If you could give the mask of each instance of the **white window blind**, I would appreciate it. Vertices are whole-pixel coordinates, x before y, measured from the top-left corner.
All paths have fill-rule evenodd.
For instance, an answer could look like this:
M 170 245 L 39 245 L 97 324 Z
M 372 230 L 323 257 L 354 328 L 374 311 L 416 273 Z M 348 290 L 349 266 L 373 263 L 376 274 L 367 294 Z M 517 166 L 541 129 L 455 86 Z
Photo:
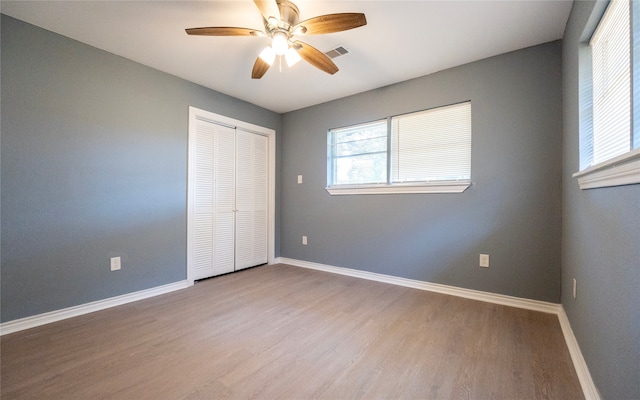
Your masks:
M 350 185 L 387 183 L 387 120 L 381 120 L 373 122 L 339 129 L 335 129 L 330 132 L 330 154 L 332 165 L 332 178 L 330 184 L 337 185 Z
M 630 23 L 630 6 L 628 0 L 612 0 L 591 38 L 590 45 L 592 49 L 593 111 L 593 128 L 591 160 L 583 166 L 587 167 L 603 162 L 630 151 L 632 147 L 631 116 Z
M 471 102 L 457 104 L 399 116 L 392 118 L 392 182 L 411 182 L 450 181 L 469 180 L 471 165 Z

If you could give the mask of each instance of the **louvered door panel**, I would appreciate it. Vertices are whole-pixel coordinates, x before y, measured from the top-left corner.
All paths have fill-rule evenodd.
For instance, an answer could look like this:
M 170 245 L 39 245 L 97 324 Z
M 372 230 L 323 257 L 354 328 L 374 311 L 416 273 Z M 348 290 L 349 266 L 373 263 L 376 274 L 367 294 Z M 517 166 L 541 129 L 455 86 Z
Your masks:
M 253 135 L 253 179 L 252 186 L 253 208 L 253 219 L 252 223 L 253 229 L 253 265 L 258 265 L 267 263 L 268 259 L 268 177 L 268 137 L 257 135 Z
M 267 167 L 267 137 L 243 131 L 238 129 L 236 133 L 237 143 L 237 152 L 238 156 L 236 162 L 237 179 L 236 188 L 236 199 L 238 211 L 236 217 L 236 269 L 240 269 L 267 263 L 267 186 L 268 182 Z
M 214 265 L 215 275 L 226 273 L 234 271 L 235 206 L 235 129 L 219 126 L 216 131 L 215 140 L 215 168 L 214 172 L 215 178 L 215 191 L 214 200 L 215 204 Z
M 193 154 L 194 159 L 193 166 L 194 185 L 192 225 L 193 229 L 193 242 L 192 261 L 195 280 L 214 275 L 213 258 L 214 246 L 213 242 L 214 198 L 214 148 L 215 126 L 205 121 L 197 120 L 195 132 L 195 137 L 192 142 L 195 150 Z
M 236 218 L 236 269 L 238 270 L 253 266 L 253 228 L 252 223 L 253 215 L 252 181 L 253 163 L 252 134 L 241 130 L 236 130 L 236 150 L 237 154 L 236 163 L 236 203 L 237 207 Z

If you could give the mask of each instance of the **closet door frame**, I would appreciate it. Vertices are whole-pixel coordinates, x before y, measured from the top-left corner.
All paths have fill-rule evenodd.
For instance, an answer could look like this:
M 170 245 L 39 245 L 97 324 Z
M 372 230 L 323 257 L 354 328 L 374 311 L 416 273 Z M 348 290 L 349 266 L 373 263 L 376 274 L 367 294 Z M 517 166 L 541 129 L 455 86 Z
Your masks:
M 239 129 L 268 137 L 268 200 L 267 209 L 268 213 L 267 236 L 268 264 L 274 264 L 275 260 L 275 165 L 276 131 L 271 129 L 245 122 L 190 106 L 189 111 L 188 146 L 188 172 L 187 213 L 187 279 L 191 285 L 194 281 L 194 267 L 192 263 L 193 258 L 194 234 L 193 224 L 194 204 L 194 156 L 195 146 L 194 142 L 196 125 L 196 120 L 202 120 L 216 124 Z

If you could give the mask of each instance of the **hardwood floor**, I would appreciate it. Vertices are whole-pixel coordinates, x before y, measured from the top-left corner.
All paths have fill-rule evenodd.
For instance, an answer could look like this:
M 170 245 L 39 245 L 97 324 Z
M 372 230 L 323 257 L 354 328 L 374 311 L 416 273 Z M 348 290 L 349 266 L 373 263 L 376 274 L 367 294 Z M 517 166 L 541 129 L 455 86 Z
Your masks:
M 283 265 L 256 268 L 196 283 L 195 287 L 1 337 L 1 399 L 207 399 L 233 398 L 290 399 L 412 398 L 419 399 L 580 399 L 584 398 L 556 316 L 381 283 Z

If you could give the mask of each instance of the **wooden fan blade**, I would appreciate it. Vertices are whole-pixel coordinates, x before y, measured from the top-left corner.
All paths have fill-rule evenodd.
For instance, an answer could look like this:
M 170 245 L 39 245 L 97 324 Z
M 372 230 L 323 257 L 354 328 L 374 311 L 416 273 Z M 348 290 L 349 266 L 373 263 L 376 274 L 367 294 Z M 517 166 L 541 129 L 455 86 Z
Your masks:
M 267 71 L 270 67 L 270 65 L 259 57 L 258 57 L 253 67 L 252 74 L 252 79 L 260 79 Z
M 202 27 L 200 28 L 193 28 L 185 29 L 186 33 L 190 35 L 215 36 L 266 36 L 263 32 L 253 29 L 248 28 L 228 27 Z
M 329 14 L 316 17 L 306 20 L 293 27 L 292 31 L 294 35 L 303 35 L 324 34 L 348 30 L 366 25 L 367 23 L 365 15 L 361 13 L 340 13 L 336 14 Z
M 278 20 L 280 19 L 280 12 L 275 0 L 254 0 L 254 2 L 260 11 L 265 21 L 269 21 L 269 18 L 272 17 Z
M 336 73 L 339 69 L 333 62 L 330 58 L 320 51 L 310 45 L 300 41 L 295 41 L 293 44 L 295 48 L 303 59 L 319 69 L 332 75 Z

